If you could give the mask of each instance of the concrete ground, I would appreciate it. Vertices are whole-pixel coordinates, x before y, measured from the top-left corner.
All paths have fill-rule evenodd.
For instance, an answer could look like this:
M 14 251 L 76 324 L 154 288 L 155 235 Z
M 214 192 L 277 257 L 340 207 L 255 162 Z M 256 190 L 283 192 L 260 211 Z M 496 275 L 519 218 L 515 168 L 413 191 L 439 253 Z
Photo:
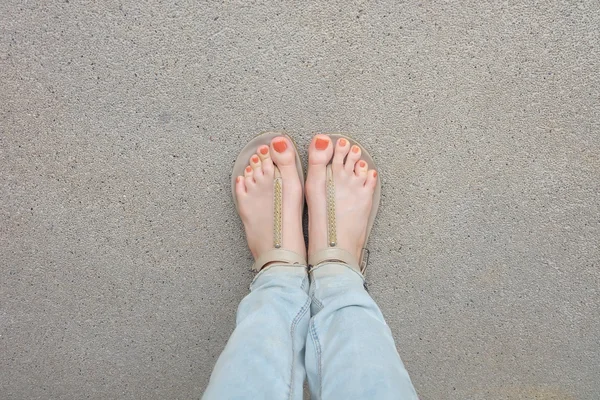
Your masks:
M 244 143 L 260 131 L 278 129 L 293 133 L 303 153 L 313 132 L 343 131 L 359 139 L 378 161 L 383 184 L 382 207 L 371 239 L 370 289 L 394 333 L 399 351 L 422 399 L 597 399 L 600 392 L 600 2 L 484 1 L 273 2 L 255 1 L 3 1 L 0 5 L 0 396 L 4 399 L 180 399 L 199 398 L 234 325 L 236 308 L 252 280 L 251 259 L 230 196 L 230 167 Z

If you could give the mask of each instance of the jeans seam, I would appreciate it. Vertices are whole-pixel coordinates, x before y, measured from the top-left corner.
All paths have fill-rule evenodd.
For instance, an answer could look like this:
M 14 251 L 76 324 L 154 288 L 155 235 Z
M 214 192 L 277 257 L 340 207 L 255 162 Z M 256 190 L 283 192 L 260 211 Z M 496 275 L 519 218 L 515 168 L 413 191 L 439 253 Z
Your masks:
M 295 342 L 294 335 L 297 324 L 306 313 L 310 307 L 311 301 L 310 296 L 303 306 L 299 311 L 293 321 L 290 329 L 290 333 L 292 342 L 292 352 L 291 373 L 290 390 L 288 398 L 290 400 L 293 398 L 294 390 L 294 382 L 295 360 L 296 357 L 294 347 L 295 349 Z
M 302 281 L 301 288 L 302 289 L 305 291 L 306 291 L 306 285 L 308 282 L 308 275 L 306 275 L 303 279 Z
M 313 293 L 313 296 L 311 296 L 312 302 L 316 304 L 314 305 L 320 309 L 316 312 L 314 313 L 316 314 L 324 308 L 324 307 L 323 303 L 319 301 Z
M 312 322 L 310 324 L 310 330 L 311 338 L 315 347 L 317 367 L 317 372 L 318 388 L 319 398 L 322 398 L 322 377 L 321 348 L 316 331 L 316 327 L 315 325 L 314 318 L 312 318 Z

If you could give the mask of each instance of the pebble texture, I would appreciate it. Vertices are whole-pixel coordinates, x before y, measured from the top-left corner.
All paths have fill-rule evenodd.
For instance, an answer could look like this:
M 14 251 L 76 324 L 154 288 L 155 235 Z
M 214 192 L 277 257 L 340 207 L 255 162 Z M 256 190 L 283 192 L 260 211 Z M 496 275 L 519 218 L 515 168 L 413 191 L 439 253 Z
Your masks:
M 91 398 L 156 399 L 199 398 L 234 325 L 236 308 L 252 280 L 250 255 L 230 195 L 230 168 L 243 143 L 262 130 L 292 131 L 303 154 L 313 132 L 343 131 L 359 139 L 378 161 L 383 184 L 382 205 L 370 245 L 369 287 L 394 333 L 400 353 L 422 399 L 563 399 L 593 400 L 600 391 L 600 4 L 596 1 L 364 1 L 292 2 L 239 1 L 37 1 L 3 0 L 0 7 L 0 392 L 3 399 Z

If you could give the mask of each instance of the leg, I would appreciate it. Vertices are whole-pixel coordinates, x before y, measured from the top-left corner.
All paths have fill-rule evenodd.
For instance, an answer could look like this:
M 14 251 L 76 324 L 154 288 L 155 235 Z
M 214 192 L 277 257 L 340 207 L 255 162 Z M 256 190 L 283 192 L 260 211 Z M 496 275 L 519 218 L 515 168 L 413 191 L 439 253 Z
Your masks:
M 297 154 L 292 142 L 285 136 L 275 136 L 269 144 L 260 145 L 250 157 L 242 175 L 235 177 L 235 198 L 237 207 L 244 226 L 249 248 L 255 259 L 255 269 L 262 269 L 253 281 L 250 294 L 245 297 L 238 308 L 236 327 L 225 349 L 218 360 L 204 395 L 204 399 L 301 399 L 305 372 L 303 365 L 305 342 L 308 326 L 309 315 L 308 278 L 306 268 L 306 251 L 302 229 L 303 192 L 297 165 Z M 243 160 L 239 157 L 235 164 L 243 167 Z M 254 150 L 248 144 L 241 154 L 245 155 L 246 149 Z M 234 165 L 234 172 L 239 169 Z
M 312 399 L 418 399 L 408 374 L 397 352 L 392 335 L 377 305 L 365 290 L 362 276 L 343 264 L 322 264 L 311 272 L 312 281 L 310 291 L 312 299 L 311 311 L 313 316 L 310 321 L 309 332 L 306 344 L 306 367 Z
M 367 162 L 361 158 L 361 148 L 340 137 L 334 144 L 327 135 L 316 135 L 309 148 L 309 166 L 306 184 L 306 195 L 309 218 L 309 259 L 316 259 L 316 265 L 311 272 L 312 281 L 310 290 L 312 315 L 306 347 L 306 370 L 313 399 L 417 399 L 414 388 L 398 354 L 390 331 L 379 309 L 364 288 L 364 280 L 358 262 L 367 237 L 370 216 L 378 180 L 376 170 L 370 170 Z M 313 255 L 329 253 L 331 258 L 321 260 Z M 336 252 L 327 251 L 328 247 L 336 247 Z
M 251 292 L 242 301 L 238 309 L 236 328 L 217 362 L 203 398 L 207 400 L 213 399 L 302 399 L 303 382 L 305 377 L 304 365 L 304 348 L 308 327 L 310 300 L 308 296 L 308 279 L 305 267 L 282 266 L 269 266 L 259 273 L 251 285 Z

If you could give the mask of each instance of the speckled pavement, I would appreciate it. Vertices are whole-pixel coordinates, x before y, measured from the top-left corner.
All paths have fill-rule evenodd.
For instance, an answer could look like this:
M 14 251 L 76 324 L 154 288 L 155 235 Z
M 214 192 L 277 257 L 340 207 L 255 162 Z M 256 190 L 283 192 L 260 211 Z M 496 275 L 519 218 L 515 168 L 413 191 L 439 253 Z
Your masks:
M 383 185 L 382 207 L 370 242 L 369 288 L 393 331 L 399 351 L 422 399 L 559 399 L 596 400 L 600 391 L 600 6 L 597 1 L 278 2 L 252 1 L 6 1 L 0 2 L 0 398 L 4 399 L 199 399 L 214 364 L 234 326 L 236 308 L 252 280 L 251 259 L 230 197 L 229 176 L 235 156 L 249 138 L 262 131 L 276 129 L 292 132 L 304 154 L 313 132 L 343 131 L 359 139 L 378 161 Z

